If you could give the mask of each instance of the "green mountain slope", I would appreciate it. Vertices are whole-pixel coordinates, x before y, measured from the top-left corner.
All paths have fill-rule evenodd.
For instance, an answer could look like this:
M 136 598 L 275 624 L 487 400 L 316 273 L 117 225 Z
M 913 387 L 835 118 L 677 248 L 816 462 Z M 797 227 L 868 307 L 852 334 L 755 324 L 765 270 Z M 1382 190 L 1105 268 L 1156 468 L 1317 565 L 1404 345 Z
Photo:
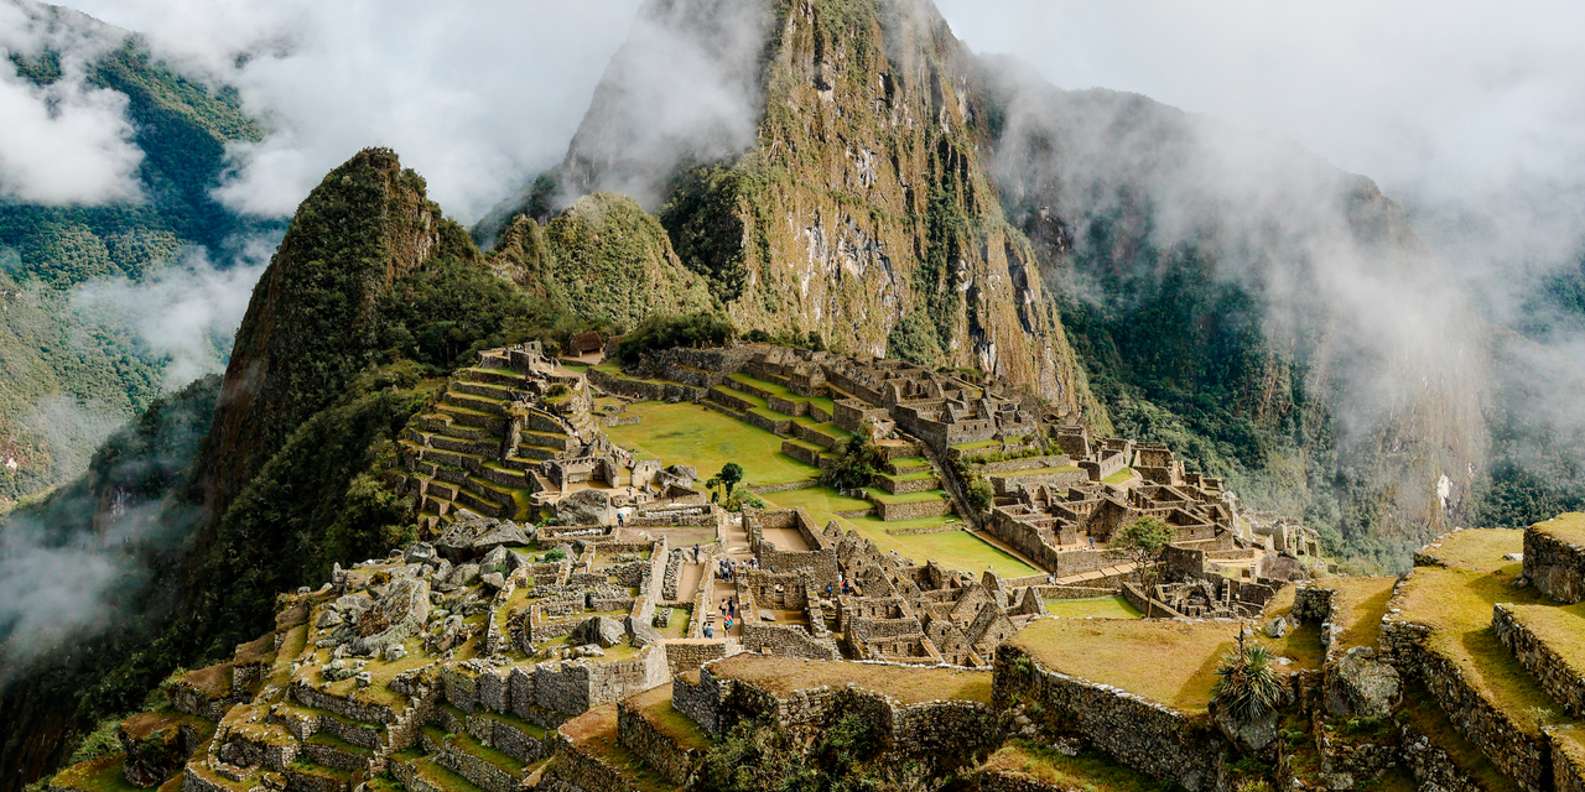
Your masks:
M 0 386 L 0 464 L 14 458 L 16 470 L 0 467 L 0 511 L 22 496 L 42 490 L 79 472 L 89 453 L 110 427 L 136 414 L 158 394 L 162 361 L 125 338 L 118 338 L 71 305 L 70 288 L 99 277 L 124 276 L 136 282 L 170 262 L 185 245 L 207 248 L 213 260 L 224 263 L 248 234 L 276 234 L 275 223 L 237 217 L 209 195 L 221 176 L 227 142 L 258 139 L 263 132 L 241 109 L 234 91 L 209 89 L 154 59 L 137 37 L 70 10 L 29 3 L 21 6 L 42 28 L 67 29 L 104 52 L 89 63 L 86 84 L 124 94 L 136 145 L 144 154 L 136 176 L 144 200 L 98 206 L 43 206 L 0 199 L 0 299 L 15 308 L 0 324 L 0 357 L 9 376 Z M 14 52 L 1 64 L 41 87 L 62 78 L 62 51 L 47 50 L 29 55 Z M 93 431 L 75 431 L 60 413 L 92 416 Z

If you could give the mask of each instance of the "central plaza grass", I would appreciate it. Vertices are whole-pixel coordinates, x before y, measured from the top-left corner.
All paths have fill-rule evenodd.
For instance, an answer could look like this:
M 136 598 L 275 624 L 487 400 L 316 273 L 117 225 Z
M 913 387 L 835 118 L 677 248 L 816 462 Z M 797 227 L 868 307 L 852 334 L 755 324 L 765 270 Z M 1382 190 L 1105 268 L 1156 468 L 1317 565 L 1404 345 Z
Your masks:
M 697 404 L 644 402 L 627 405 L 625 414 L 640 421 L 604 429 L 612 441 L 643 458 L 657 458 L 663 464 L 692 464 L 703 478 L 713 475 L 727 462 L 736 462 L 744 468 L 746 485 L 770 485 L 815 479 L 819 471 L 780 452 L 782 439 L 775 434 Z M 949 516 L 887 522 L 872 516 L 844 518 L 838 512 L 869 511 L 873 506 L 868 500 L 846 497 L 828 488 L 816 486 L 760 495 L 768 505 L 779 508 L 802 508 L 818 528 L 833 520 L 875 542 L 883 552 L 894 550 L 916 563 L 936 562 L 948 568 L 979 574 L 988 568 L 1004 578 L 1040 574 L 1039 570 L 963 530 L 905 536 L 893 535 L 892 531 L 937 527 L 962 522 Z M 939 499 L 940 492 L 928 495 Z
M 682 464 L 695 466 L 702 480 L 712 476 L 728 462 L 735 462 L 743 468 L 747 485 L 771 485 L 813 479 L 818 475 L 818 470 L 780 452 L 781 438 L 772 433 L 694 403 L 643 402 L 628 405 L 626 415 L 639 418 L 639 423 L 606 427 L 605 432 L 615 444 L 633 451 L 638 457 L 659 459 L 663 465 Z
M 1092 617 L 1099 618 L 1132 619 L 1142 618 L 1143 614 L 1123 597 L 1114 595 L 1112 596 L 1091 597 L 1072 599 L 1045 599 L 1044 604 L 1047 613 L 1053 616 L 1065 618 L 1077 618 Z
M 818 528 L 833 520 L 872 541 L 883 552 L 894 551 L 920 565 L 933 560 L 945 567 L 978 574 L 988 568 L 1001 577 L 1020 577 L 1039 574 L 1040 570 L 960 529 L 911 535 L 897 535 L 892 532 L 963 524 L 959 518 L 946 516 L 887 522 L 874 516 L 842 517 L 837 512 L 863 511 L 872 508 L 868 501 L 843 496 L 828 488 L 814 487 L 762 495 L 768 505 L 783 508 L 802 508 Z

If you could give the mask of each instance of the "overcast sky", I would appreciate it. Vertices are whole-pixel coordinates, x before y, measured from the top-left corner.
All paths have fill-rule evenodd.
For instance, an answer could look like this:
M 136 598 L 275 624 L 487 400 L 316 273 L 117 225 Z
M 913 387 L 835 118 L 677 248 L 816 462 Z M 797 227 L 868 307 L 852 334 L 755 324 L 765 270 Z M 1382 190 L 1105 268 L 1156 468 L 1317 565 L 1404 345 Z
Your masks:
M 1585 164 L 1585 3 L 1563 1 L 1506 4 L 1428 0 L 1289 3 L 1237 0 L 1202 3 L 1054 0 L 938 0 L 957 33 L 978 51 L 1012 53 L 1064 88 L 1100 86 L 1143 93 L 1173 105 L 1292 137 L 1340 167 L 1371 176 L 1391 193 L 1425 209 L 1520 201 L 1561 229 L 1579 226 Z M 114 24 L 149 34 L 160 52 L 239 85 L 250 109 L 267 118 L 275 132 L 264 143 L 235 151 L 239 174 L 221 193 L 232 206 L 263 214 L 286 214 L 323 173 L 364 145 L 389 144 L 429 178 L 435 195 L 451 213 L 468 222 L 561 154 L 609 57 L 627 35 L 638 0 L 582 2 L 497 0 L 460 5 L 404 0 L 274 0 L 69 0 L 69 4 Z M 33 131 L 29 146 L 81 144 L 124 173 L 129 153 L 117 146 L 113 99 L 85 93 L 65 98 L 83 109 L 54 136 Z M 0 106 L 22 105 L 14 81 L 1 81 Z M 243 51 L 266 53 L 237 68 L 234 55 Z M 125 184 L 108 178 L 104 194 L 118 197 Z M 18 133 L 0 132 L 0 141 L 15 152 Z M 97 184 L 79 173 L 73 183 Z

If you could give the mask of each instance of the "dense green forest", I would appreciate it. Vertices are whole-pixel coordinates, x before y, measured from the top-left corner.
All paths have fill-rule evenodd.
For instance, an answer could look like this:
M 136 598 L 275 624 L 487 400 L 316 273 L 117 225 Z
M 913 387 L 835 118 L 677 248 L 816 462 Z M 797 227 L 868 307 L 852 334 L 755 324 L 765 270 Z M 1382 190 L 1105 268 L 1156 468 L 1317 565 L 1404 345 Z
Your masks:
M 233 89 L 212 88 L 185 77 L 152 56 L 143 41 L 81 17 L 92 34 L 123 41 L 91 64 L 85 81 L 91 86 L 116 91 L 127 97 L 126 112 L 143 158 L 136 175 L 144 200 L 91 206 L 45 206 L 0 199 L 0 331 L 0 458 L 17 460 L 16 471 L 0 468 L 0 512 L 29 493 L 38 493 L 76 474 L 107 430 L 143 410 L 160 392 L 164 359 L 72 302 L 72 287 L 98 279 L 122 277 L 136 283 L 177 259 L 189 245 L 205 250 L 212 261 L 227 265 L 250 238 L 273 239 L 281 230 L 279 221 L 243 218 L 227 209 L 210 195 L 224 171 L 226 143 L 262 138 L 262 128 L 245 114 Z M 63 78 L 60 52 L 47 51 L 31 59 L 13 55 L 7 66 L 41 87 Z

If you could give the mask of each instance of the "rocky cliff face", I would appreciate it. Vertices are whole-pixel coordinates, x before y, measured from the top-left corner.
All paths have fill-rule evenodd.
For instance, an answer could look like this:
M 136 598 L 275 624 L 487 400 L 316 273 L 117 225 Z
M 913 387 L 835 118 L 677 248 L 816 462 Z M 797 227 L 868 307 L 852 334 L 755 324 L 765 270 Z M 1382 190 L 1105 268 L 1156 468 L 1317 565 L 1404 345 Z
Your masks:
M 477 256 L 464 232 L 442 217 L 439 207 L 427 200 L 423 178 L 402 167 L 393 151 L 369 148 L 330 173 L 301 205 L 281 245 L 256 288 L 239 329 L 204 458 L 204 501 L 211 514 L 218 516 L 297 424 L 339 396 L 375 350 L 375 307 L 397 278 L 439 255 Z
M 659 213 L 684 264 L 703 275 L 738 327 L 782 336 L 818 332 L 837 351 L 905 357 L 928 365 L 970 368 L 1029 390 L 1070 412 L 1091 404 L 1090 417 L 1104 424 L 1041 279 L 1033 247 L 1006 221 L 977 149 L 976 107 L 968 91 L 968 55 L 933 8 L 901 0 L 818 0 L 774 3 L 766 16 L 734 17 L 730 29 L 765 32 L 765 45 L 711 49 L 711 57 L 728 67 L 758 53 L 758 87 L 733 85 L 722 93 L 754 103 L 741 109 L 758 123 L 734 156 L 695 143 L 663 162 L 677 178 L 660 191 Z M 655 168 L 638 169 L 600 144 L 639 122 L 612 103 L 637 101 L 622 81 L 643 70 L 641 47 L 629 46 L 610 70 L 559 174 L 562 190 L 656 182 Z M 664 27 L 711 3 L 656 2 L 644 14 Z M 723 113 L 700 132 L 718 143 L 736 139 L 733 114 Z M 659 50 L 649 69 L 667 70 Z

